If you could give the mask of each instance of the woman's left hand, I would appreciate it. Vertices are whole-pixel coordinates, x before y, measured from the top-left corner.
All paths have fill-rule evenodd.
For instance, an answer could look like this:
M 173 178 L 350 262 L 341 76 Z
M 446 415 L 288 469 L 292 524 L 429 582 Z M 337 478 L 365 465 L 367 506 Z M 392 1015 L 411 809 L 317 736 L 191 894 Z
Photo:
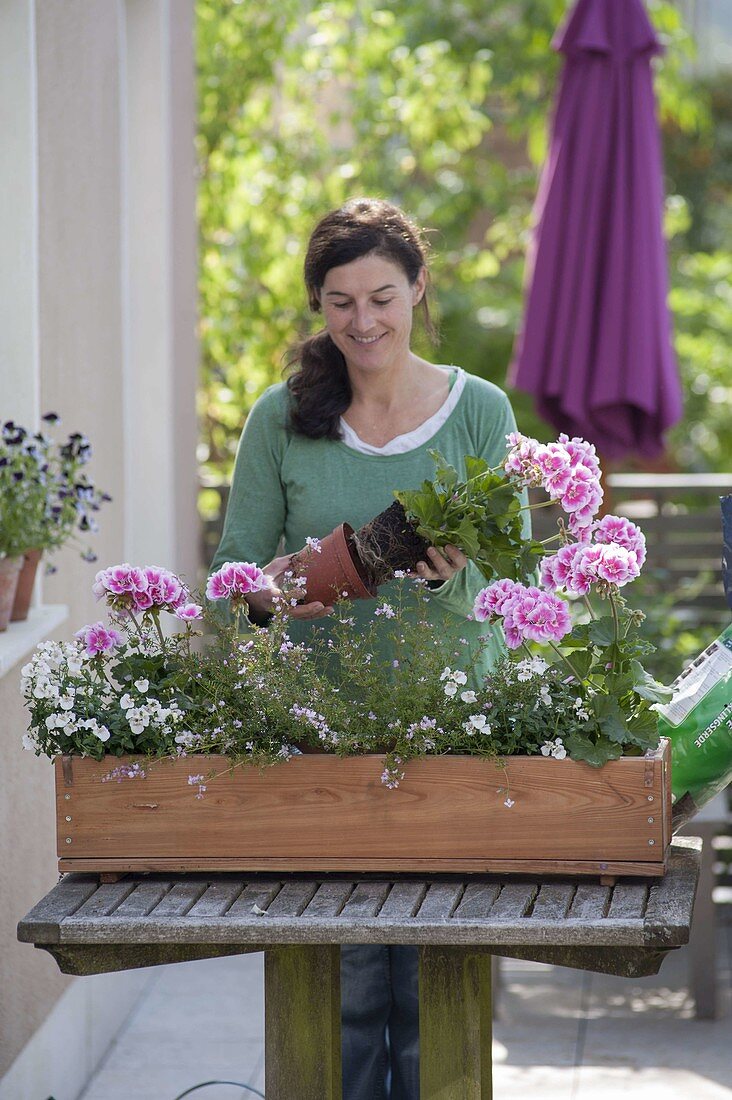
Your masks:
M 427 552 L 428 560 L 418 562 L 415 574 L 420 578 L 431 581 L 448 581 L 468 564 L 468 560 L 464 553 L 455 546 L 449 544 L 441 549 L 430 547 Z

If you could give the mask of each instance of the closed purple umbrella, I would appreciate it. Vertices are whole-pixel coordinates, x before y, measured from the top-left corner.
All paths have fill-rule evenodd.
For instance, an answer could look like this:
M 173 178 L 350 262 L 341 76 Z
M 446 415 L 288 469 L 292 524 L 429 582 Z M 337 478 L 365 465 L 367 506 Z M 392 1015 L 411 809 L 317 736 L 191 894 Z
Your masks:
M 631 452 L 653 457 L 663 450 L 663 432 L 681 417 L 682 401 L 667 305 L 666 251 L 662 234 L 662 164 L 650 59 L 662 49 L 640 0 L 579 0 L 553 44 L 565 57 L 549 149 L 535 206 L 535 231 L 528 262 L 525 316 L 512 371 L 512 383 L 534 395 L 538 411 L 559 431 L 593 440 L 602 455 L 614 459 Z

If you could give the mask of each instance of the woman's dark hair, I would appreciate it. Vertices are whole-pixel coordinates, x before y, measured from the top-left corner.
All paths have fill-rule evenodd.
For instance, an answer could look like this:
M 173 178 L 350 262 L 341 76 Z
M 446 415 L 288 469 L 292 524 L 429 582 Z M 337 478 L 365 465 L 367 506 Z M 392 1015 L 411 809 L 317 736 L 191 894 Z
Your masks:
M 413 285 L 421 270 L 426 267 L 428 246 L 420 230 L 398 207 L 381 199 L 361 198 L 352 200 L 324 217 L 317 225 L 310 239 L 304 263 L 304 276 L 310 307 L 315 313 L 321 310 L 320 294 L 328 271 L 370 254 L 381 256 L 400 267 Z M 341 439 L 339 419 L 350 403 L 352 394 L 344 357 L 324 329 L 295 346 L 288 357 L 288 366 L 298 365 L 286 383 L 290 393 L 290 426 L 297 433 L 312 438 Z M 426 332 L 434 342 L 436 335 L 425 293 L 419 303 Z

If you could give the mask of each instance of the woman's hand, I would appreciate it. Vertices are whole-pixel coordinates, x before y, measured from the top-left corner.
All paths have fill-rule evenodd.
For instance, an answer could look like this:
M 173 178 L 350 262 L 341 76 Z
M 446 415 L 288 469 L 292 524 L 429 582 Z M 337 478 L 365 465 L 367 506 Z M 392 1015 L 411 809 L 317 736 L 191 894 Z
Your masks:
M 271 579 L 269 588 L 251 594 L 246 598 L 251 609 L 261 618 L 273 613 L 276 601 L 286 599 L 280 587 L 283 581 L 285 572 L 290 568 L 293 555 L 285 555 L 274 558 L 262 571 Z M 302 620 L 313 620 L 329 614 L 333 611 L 333 607 L 324 605 L 316 601 L 288 607 L 288 613 L 293 619 Z
M 416 575 L 420 578 L 430 581 L 437 581 L 444 582 L 449 580 L 468 565 L 468 559 L 463 552 L 453 545 L 448 545 L 440 550 L 435 547 L 430 547 L 427 552 L 428 562 L 421 561 L 417 564 Z

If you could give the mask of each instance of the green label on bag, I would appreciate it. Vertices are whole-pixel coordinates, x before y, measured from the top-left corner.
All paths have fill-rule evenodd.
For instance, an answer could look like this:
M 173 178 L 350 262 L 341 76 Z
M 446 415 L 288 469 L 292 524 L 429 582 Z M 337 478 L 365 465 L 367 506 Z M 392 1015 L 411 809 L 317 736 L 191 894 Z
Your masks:
M 659 706 L 659 732 L 672 741 L 672 792 L 675 801 L 688 794 L 698 809 L 732 781 L 732 624 L 680 675 L 673 686 L 674 694 L 669 704 Z

